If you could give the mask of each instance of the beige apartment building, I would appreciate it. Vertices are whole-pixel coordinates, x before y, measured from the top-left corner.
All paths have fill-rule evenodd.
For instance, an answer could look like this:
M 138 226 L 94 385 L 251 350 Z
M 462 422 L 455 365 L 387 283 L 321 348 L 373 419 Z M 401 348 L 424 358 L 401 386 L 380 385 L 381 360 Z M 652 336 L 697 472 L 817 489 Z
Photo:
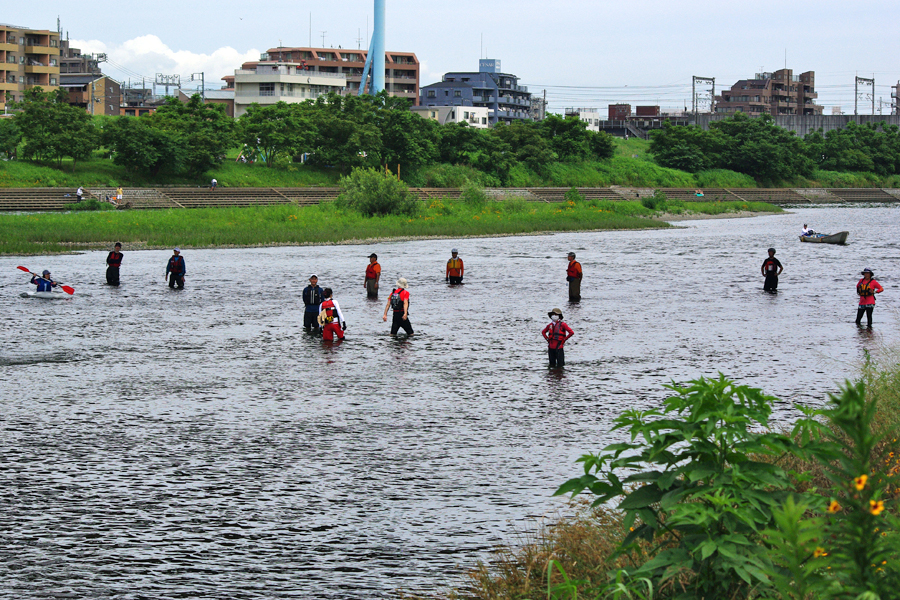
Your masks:
M 278 47 L 261 54 L 260 61 L 244 63 L 240 70 L 255 70 L 257 65 L 267 63 L 283 63 L 296 65 L 298 70 L 307 73 L 323 75 L 327 77 L 342 76 L 346 81 L 346 87 L 343 93 L 350 95 L 358 94 L 368 50 L 301 47 Z M 414 106 L 419 104 L 419 81 L 420 65 L 415 53 L 386 51 L 385 56 L 385 88 L 390 96 L 408 98 Z M 234 76 L 225 76 L 226 87 L 233 87 Z
M 39 86 L 45 91 L 55 91 L 59 84 L 59 33 L 54 31 L 33 29 L 4 24 L 0 24 L 0 109 L 5 111 L 7 94 L 14 101 L 22 101 L 24 91 Z
M 741 80 L 734 84 L 730 90 L 723 90 L 721 95 L 715 97 L 715 113 L 731 115 L 737 112 L 742 112 L 750 116 L 756 116 L 766 113 L 774 115 L 821 115 L 824 108 L 814 103 L 818 95 L 815 91 L 815 74 L 812 70 L 795 77 L 791 69 L 781 69 L 772 73 L 757 73 L 754 79 Z

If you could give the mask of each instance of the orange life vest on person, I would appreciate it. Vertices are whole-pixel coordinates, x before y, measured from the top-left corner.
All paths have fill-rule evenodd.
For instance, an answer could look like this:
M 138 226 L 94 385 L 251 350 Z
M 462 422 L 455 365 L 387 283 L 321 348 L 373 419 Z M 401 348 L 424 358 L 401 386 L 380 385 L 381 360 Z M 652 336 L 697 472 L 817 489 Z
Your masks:
M 374 263 L 370 263 L 366 268 L 365 279 L 377 279 L 380 272 L 380 265 L 376 262 Z

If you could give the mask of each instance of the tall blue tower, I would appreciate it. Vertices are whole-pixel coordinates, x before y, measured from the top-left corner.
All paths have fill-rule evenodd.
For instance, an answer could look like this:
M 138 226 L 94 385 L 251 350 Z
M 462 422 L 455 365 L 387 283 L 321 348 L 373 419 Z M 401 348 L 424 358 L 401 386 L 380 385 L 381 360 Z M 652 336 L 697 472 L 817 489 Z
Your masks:
M 385 0 L 374 0 L 374 26 L 373 35 L 360 84 L 359 95 L 362 95 L 367 83 L 369 73 L 371 68 L 372 73 L 369 93 L 374 95 L 385 89 L 384 81 L 385 75 L 385 46 L 384 42 L 385 30 Z

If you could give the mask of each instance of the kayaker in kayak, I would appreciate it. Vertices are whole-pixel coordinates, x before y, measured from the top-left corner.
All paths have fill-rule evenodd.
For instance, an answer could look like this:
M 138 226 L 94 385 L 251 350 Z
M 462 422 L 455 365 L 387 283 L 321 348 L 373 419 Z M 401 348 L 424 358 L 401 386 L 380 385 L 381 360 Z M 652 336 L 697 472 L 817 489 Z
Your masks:
M 31 283 L 37 286 L 36 292 L 50 292 L 53 288 L 59 285 L 51 279 L 51 274 L 49 270 L 44 270 L 42 273 L 42 277 L 35 276 L 31 278 Z
M 856 289 L 859 299 L 858 309 L 855 323 L 861 326 L 861 320 L 864 313 L 867 318 L 867 326 L 871 328 L 873 320 L 873 312 L 875 304 L 875 294 L 883 292 L 883 288 L 873 277 L 873 271 L 866 267 L 862 272 L 863 278 L 858 281 Z
M 169 280 L 169 287 L 173 288 L 177 285 L 178 289 L 184 289 L 184 278 L 186 274 L 186 267 L 184 258 L 180 256 L 180 248 L 173 248 L 173 256 L 168 260 L 165 278 Z

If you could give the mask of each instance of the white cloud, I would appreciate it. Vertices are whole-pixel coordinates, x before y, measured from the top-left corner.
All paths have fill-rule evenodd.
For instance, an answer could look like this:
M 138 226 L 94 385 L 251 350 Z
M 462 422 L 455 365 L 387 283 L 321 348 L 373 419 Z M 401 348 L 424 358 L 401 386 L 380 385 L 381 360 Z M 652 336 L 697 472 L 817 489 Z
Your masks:
M 93 53 L 106 53 L 109 61 L 101 65 L 103 72 L 119 80 L 125 81 L 130 78 L 133 83 L 143 77 L 153 81 L 157 72 L 166 75 L 180 75 L 182 83 L 185 87 L 194 87 L 200 85 L 188 82 L 192 73 L 204 73 L 207 88 L 215 89 L 222 85 L 221 76 L 230 75 L 245 62 L 259 59 L 260 51 L 256 49 L 250 49 L 243 53 L 229 46 L 222 47 L 209 54 L 200 54 L 183 50 L 173 50 L 155 35 L 144 35 L 126 41 L 119 45 L 110 45 L 98 40 L 71 40 L 71 46 L 80 49 L 84 54 Z

